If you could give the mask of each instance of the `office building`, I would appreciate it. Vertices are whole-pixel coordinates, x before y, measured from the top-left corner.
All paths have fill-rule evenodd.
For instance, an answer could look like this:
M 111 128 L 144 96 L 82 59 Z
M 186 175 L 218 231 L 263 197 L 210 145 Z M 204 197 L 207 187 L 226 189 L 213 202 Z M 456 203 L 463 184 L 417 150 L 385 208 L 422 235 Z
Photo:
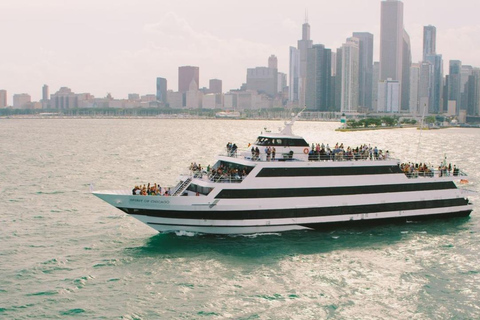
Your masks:
M 276 56 L 275 55 L 271 55 L 268 59 L 268 67 L 272 69 L 278 69 L 278 60 Z
M 3 108 L 7 107 L 7 91 L 5 90 L 0 90 L 0 108 Z
M 156 101 L 161 102 L 164 104 L 168 103 L 167 102 L 167 79 L 159 77 L 157 77 L 156 82 Z
M 401 90 L 401 111 L 408 111 L 409 107 L 409 94 L 410 86 L 409 82 L 410 78 L 410 67 L 412 62 L 410 38 L 407 32 L 403 29 L 403 44 L 402 63 L 402 67 Z
M 442 99 L 443 91 L 443 62 L 442 55 L 438 54 L 430 54 L 426 56 L 425 61 L 432 65 L 432 73 L 431 79 L 430 104 L 429 113 L 440 114 L 438 113 L 443 113 Z
M 210 79 L 209 82 L 209 93 L 219 94 L 223 93 L 223 87 L 222 89 L 223 83 L 222 85 L 222 80 L 216 79 Z
M 379 82 L 378 85 L 378 105 L 377 110 L 378 112 L 393 113 L 398 113 L 400 110 L 399 97 L 401 93 L 400 88 L 400 84 L 398 80 L 387 79 Z
M 358 101 L 359 106 L 365 108 L 369 110 L 373 110 L 372 97 L 372 89 L 373 85 L 372 81 L 373 73 L 373 60 L 374 38 L 373 34 L 366 32 L 354 32 L 352 36 L 360 40 L 359 51 L 359 103 Z
M 408 35 L 403 26 L 403 2 L 396 0 L 386 0 L 381 2 L 381 19 L 380 42 L 380 80 L 384 81 L 388 79 L 398 80 L 401 92 L 399 96 L 399 104 L 402 109 L 408 110 L 409 106 L 409 76 L 411 61 L 411 55 L 410 40 Z
M 246 83 L 247 90 L 251 90 L 256 91 L 260 94 L 265 94 L 272 98 L 276 96 L 277 92 L 278 71 L 276 69 L 265 67 L 258 67 L 254 68 L 248 68 L 247 71 L 247 85 Z
M 190 88 L 192 81 L 194 81 L 197 91 L 199 88 L 199 67 L 191 66 L 181 66 L 179 68 L 178 87 L 178 91 L 182 93 L 186 93 Z
M 412 63 L 410 70 L 410 93 L 409 112 L 414 115 L 418 114 L 419 89 L 420 73 L 420 68 L 421 64 L 419 63 Z
M 13 97 L 13 108 L 16 109 L 27 109 L 29 105 L 31 102 L 31 97 L 30 95 L 25 93 L 20 93 L 22 94 L 14 94 Z
M 456 110 L 457 116 L 461 106 L 461 73 L 462 65 L 461 61 L 457 60 L 449 60 L 449 73 L 447 77 L 446 83 L 447 87 L 447 97 L 444 103 L 448 104 L 450 100 L 451 101 L 455 101 Z
M 310 26 L 308 22 L 308 18 L 305 16 L 305 22 L 302 26 L 302 39 L 297 41 L 297 47 L 299 51 L 300 59 L 299 94 L 299 105 L 302 106 L 306 105 L 307 67 L 308 53 L 309 49 L 313 47 L 313 42 L 310 38 Z
M 78 108 L 78 96 L 74 93 L 73 93 L 71 89 L 67 87 L 61 87 L 56 93 L 51 95 L 51 106 L 56 109 L 67 109 Z M 110 95 L 109 95 L 106 99 L 113 100 Z
M 342 61 L 341 84 L 340 90 L 341 92 L 341 112 L 356 112 L 358 107 L 359 97 L 359 62 L 360 40 L 357 38 L 353 37 L 348 39 L 346 43 L 342 45 L 342 55 L 341 57 Z
M 307 109 L 311 111 L 333 111 L 335 110 L 331 93 L 331 50 L 320 44 L 311 46 L 313 47 L 308 50 L 308 58 L 307 77 L 306 82 L 307 84 L 305 100 Z
M 396 0 L 387 0 L 381 2 L 381 19 L 380 42 L 380 80 L 385 80 L 389 79 L 398 80 L 401 84 L 402 76 L 403 48 L 404 35 L 403 24 L 403 2 Z
M 427 61 L 427 56 L 436 54 L 436 27 L 434 26 L 428 25 L 430 26 L 424 26 L 423 39 L 423 61 Z
M 377 60 L 373 65 L 372 78 L 372 101 L 373 109 L 376 111 L 378 107 L 378 84 L 380 80 L 380 64 Z
M 299 99 L 299 90 L 300 68 L 300 57 L 299 50 L 294 47 L 290 47 L 289 50 L 289 101 L 292 103 L 298 103 Z

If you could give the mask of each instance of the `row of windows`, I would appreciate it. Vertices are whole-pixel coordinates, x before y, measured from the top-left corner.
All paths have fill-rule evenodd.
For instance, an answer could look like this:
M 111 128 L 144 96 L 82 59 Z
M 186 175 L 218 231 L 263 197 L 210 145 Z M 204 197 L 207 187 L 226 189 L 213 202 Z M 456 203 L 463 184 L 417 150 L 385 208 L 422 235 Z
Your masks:
M 303 139 L 301 138 L 296 139 L 294 138 L 285 139 L 277 138 L 271 138 L 259 136 L 255 144 L 257 145 L 264 146 L 288 146 L 293 147 L 291 146 L 309 147 L 308 143 Z

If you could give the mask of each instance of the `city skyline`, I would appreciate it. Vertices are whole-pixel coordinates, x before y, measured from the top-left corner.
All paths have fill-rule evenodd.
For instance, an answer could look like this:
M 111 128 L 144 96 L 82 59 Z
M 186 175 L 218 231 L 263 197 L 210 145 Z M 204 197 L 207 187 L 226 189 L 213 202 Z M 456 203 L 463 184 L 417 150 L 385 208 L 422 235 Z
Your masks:
M 294 5 L 266 1 L 255 5 L 253 11 L 248 3 L 223 5 L 218 1 L 206 1 L 201 4 L 186 5 L 153 1 L 141 1 L 135 6 L 128 1 L 105 1 L 100 4 L 90 1 L 70 1 L 68 6 L 59 0 L 44 0 L 33 3 L 26 1 L 8 1 L 0 3 L 0 10 L 7 17 L 0 22 L 4 45 L 0 54 L 0 88 L 8 91 L 8 104 L 12 103 L 13 94 L 28 92 L 36 102 L 42 98 L 42 86 L 47 83 L 53 92 L 65 85 L 77 92 L 89 92 L 96 96 L 106 96 L 107 92 L 118 98 L 127 97 L 128 93 L 155 93 L 155 78 L 160 77 L 167 78 L 170 89 L 177 90 L 172 84 L 178 83 L 178 67 L 184 65 L 198 66 L 201 70 L 199 87 L 208 87 L 209 79 L 222 79 L 224 91 L 237 88 L 246 82 L 246 69 L 266 65 L 265 58 L 273 54 L 278 57 L 279 72 L 288 73 L 289 47 L 294 46 L 301 34 L 307 8 L 312 44 L 323 44 L 328 48 L 338 48 L 354 32 L 371 32 L 374 36 L 374 60 L 378 62 L 380 39 L 380 0 L 370 0 L 359 3 L 349 0 L 344 0 L 328 5 L 305 1 Z M 413 62 L 421 61 L 423 50 L 423 26 L 434 25 L 437 31 L 437 51 L 442 53 L 446 71 L 450 60 L 461 60 L 464 65 L 480 66 L 480 24 L 476 20 L 476 2 L 460 0 L 453 6 L 442 5 L 432 0 L 408 1 L 404 0 L 404 24 L 411 37 Z

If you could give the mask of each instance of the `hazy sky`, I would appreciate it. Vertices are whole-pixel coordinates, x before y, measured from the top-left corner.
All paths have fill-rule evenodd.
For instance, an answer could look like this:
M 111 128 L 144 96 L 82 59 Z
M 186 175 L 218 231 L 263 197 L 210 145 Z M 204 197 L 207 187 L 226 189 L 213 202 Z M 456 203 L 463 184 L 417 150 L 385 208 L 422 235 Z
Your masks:
M 207 86 L 210 78 L 222 79 L 224 91 L 239 87 L 246 79 L 246 67 L 266 66 L 269 55 L 274 54 L 279 58 L 279 71 L 288 74 L 288 50 L 301 36 L 301 28 L 307 8 L 312 41 L 336 50 L 354 31 L 372 32 L 375 37 L 375 60 L 379 57 L 380 0 L 300 0 L 296 1 L 250 0 L 237 1 L 219 0 L 187 1 L 181 0 L 0 0 L 0 89 L 7 89 L 9 104 L 14 93 L 29 93 L 33 100 L 40 100 L 42 84 L 50 85 L 50 93 L 54 93 L 62 86 L 70 87 L 75 93 L 89 92 L 98 97 L 104 97 L 108 91 L 116 98 L 126 98 L 128 93 L 155 93 L 155 77 L 167 77 L 169 89 L 178 90 L 178 65 L 200 66 L 200 87 Z M 466 64 L 480 67 L 480 5 L 478 0 L 404 0 L 404 25 L 411 38 L 413 62 L 421 58 L 424 25 L 432 24 L 437 27 L 437 52 L 443 54 L 444 60 L 457 59 Z

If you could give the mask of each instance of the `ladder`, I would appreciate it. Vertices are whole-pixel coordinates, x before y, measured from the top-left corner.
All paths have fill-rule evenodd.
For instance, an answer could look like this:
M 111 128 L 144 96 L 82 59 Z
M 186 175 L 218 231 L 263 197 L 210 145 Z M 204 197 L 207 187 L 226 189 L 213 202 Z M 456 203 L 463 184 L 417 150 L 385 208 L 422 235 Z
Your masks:
M 183 181 L 180 181 L 178 185 L 175 188 L 175 190 L 172 196 L 176 196 L 182 194 L 183 192 L 190 183 L 192 180 L 190 177 Z

